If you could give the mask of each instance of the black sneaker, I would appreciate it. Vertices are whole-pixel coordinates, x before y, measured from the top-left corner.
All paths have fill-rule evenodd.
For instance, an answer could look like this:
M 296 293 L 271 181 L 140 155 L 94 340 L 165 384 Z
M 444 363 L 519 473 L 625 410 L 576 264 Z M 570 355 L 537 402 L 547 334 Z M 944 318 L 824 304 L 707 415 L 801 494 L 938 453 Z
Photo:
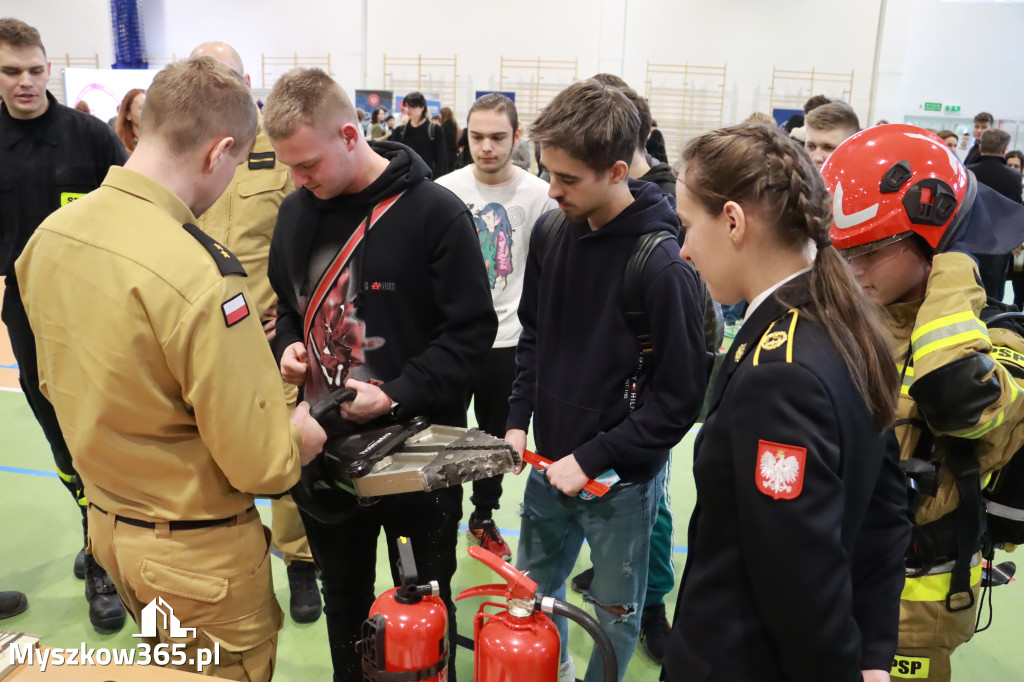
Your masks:
M 12 617 L 20 614 L 27 610 L 28 606 L 28 602 L 26 597 L 23 593 L 15 591 L 0 591 L 0 620 Z
M 511 560 L 512 556 L 511 549 L 501 536 L 493 520 L 489 519 L 480 519 L 472 515 L 468 523 L 467 537 L 470 541 L 475 543 L 507 562 Z
M 73 566 L 73 573 L 76 578 L 82 580 L 85 578 L 85 552 L 83 548 L 76 556 Z
M 666 617 L 665 607 L 663 603 L 657 605 L 646 607 L 642 610 L 640 639 L 641 647 L 645 654 L 658 664 L 662 664 L 667 647 L 671 628 Z
M 314 563 L 303 561 L 292 561 L 287 570 L 290 592 L 290 615 L 295 622 L 302 623 L 310 623 L 318 620 L 322 612 L 321 598 L 317 582 L 316 569 Z
M 581 594 L 589 590 L 594 578 L 594 569 L 591 567 L 573 577 L 570 582 L 572 589 L 576 592 Z
M 114 585 L 104 569 L 97 563 L 91 554 L 85 554 L 85 595 L 89 605 L 89 620 L 96 631 L 104 633 L 111 633 L 120 631 L 123 627 L 126 617 L 126 612 Z

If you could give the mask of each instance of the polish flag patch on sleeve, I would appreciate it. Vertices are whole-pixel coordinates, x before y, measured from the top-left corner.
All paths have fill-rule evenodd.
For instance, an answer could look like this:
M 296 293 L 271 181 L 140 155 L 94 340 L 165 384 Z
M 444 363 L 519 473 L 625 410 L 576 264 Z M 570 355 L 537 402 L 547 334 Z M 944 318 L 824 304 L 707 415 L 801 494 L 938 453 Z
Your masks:
M 755 481 L 757 489 L 764 494 L 776 500 L 782 499 L 789 500 L 797 498 L 802 493 L 807 452 L 806 448 L 759 440 L 755 471 Z
M 249 316 L 250 312 L 243 294 L 239 293 L 222 304 L 222 310 L 225 322 L 227 327 L 231 327 Z

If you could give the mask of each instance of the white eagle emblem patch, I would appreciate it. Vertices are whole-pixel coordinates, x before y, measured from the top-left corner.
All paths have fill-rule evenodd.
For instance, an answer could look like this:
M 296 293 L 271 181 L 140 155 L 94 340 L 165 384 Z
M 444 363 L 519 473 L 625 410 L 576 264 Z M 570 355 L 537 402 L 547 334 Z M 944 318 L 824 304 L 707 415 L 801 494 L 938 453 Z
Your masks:
M 806 459 L 806 448 L 758 440 L 759 456 L 756 463 L 755 480 L 758 490 L 774 499 L 795 499 L 802 492 Z

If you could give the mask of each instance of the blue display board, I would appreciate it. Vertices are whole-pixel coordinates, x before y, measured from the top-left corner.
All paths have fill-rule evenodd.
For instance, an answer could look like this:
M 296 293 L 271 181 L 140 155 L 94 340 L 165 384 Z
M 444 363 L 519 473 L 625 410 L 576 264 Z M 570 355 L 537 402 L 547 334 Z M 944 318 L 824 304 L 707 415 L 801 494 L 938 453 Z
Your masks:
M 792 115 L 799 114 L 803 114 L 803 109 L 792 109 L 774 108 L 772 111 L 772 116 L 777 123 L 779 127 L 783 127 Z
M 389 113 L 393 113 L 394 92 L 391 90 L 363 90 L 357 89 L 355 92 L 355 106 L 362 109 L 370 115 L 377 107 L 384 107 Z
M 516 98 L 515 97 L 515 92 L 509 91 L 481 91 L 477 90 L 475 94 L 475 98 L 478 99 L 483 96 L 492 93 L 496 93 L 504 95 L 510 99 L 514 103 Z

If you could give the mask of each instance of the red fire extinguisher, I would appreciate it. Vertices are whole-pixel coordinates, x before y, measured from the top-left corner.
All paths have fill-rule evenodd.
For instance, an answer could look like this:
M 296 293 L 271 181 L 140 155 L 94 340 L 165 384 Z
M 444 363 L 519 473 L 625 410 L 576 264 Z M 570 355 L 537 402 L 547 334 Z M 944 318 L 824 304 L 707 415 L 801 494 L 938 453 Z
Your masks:
M 469 554 L 489 567 L 506 580 L 506 584 L 485 585 L 464 590 L 456 599 L 485 596 L 504 597 L 508 603 L 482 602 L 474 620 L 474 682 L 558 682 L 560 659 L 560 641 L 556 627 L 546 613 L 567 617 L 580 625 L 593 638 L 602 658 L 604 681 L 609 682 L 617 681 L 617 661 L 610 642 L 598 623 L 581 609 L 551 597 L 537 595 L 537 583 L 492 553 L 478 546 L 469 546 Z M 486 612 L 487 607 L 502 609 L 496 613 Z
M 363 623 L 360 640 L 356 645 L 362 656 L 364 680 L 392 681 L 398 679 L 420 680 L 426 682 L 446 682 L 448 678 L 448 615 L 444 602 L 439 596 L 439 586 L 436 580 L 424 585 L 417 585 L 418 579 L 413 553 L 408 538 L 400 537 L 397 542 L 399 571 L 401 586 L 389 590 L 376 599 L 371 608 L 369 618 Z M 409 673 L 399 677 L 394 673 Z

